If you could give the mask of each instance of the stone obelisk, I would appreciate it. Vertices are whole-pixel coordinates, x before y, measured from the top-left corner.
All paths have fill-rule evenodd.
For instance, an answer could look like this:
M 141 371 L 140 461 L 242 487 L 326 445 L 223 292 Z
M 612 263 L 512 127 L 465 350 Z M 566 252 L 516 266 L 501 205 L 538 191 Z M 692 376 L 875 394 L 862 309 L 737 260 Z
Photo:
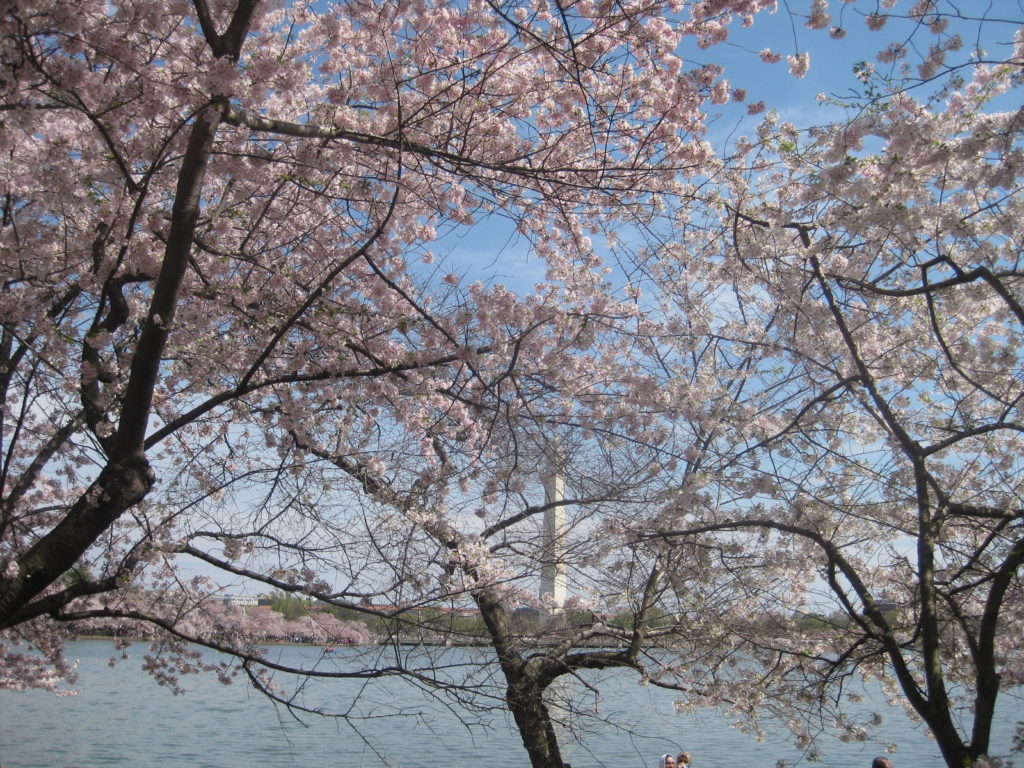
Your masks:
M 543 479 L 546 509 L 544 513 L 541 570 L 539 593 L 542 600 L 546 594 L 550 596 L 551 604 L 554 612 L 559 612 L 564 607 L 566 596 L 565 543 L 565 508 L 561 503 L 564 499 L 564 480 L 556 451 L 549 464 L 547 471 Z

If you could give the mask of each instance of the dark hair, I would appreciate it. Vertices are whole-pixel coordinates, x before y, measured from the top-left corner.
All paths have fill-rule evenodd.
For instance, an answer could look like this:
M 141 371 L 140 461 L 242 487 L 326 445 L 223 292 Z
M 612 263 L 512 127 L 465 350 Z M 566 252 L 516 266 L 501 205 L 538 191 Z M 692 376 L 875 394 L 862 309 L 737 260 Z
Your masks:
M 874 758 L 872 762 L 872 768 L 893 768 L 892 762 L 886 757 L 879 756 Z

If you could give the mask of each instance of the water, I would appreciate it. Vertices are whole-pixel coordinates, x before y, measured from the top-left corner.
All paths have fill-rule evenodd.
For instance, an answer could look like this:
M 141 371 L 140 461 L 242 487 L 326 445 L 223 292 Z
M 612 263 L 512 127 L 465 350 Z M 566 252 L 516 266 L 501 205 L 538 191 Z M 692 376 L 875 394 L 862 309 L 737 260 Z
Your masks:
M 360 688 L 360 712 L 366 719 L 350 722 L 306 716 L 303 724 L 253 691 L 243 680 L 225 687 L 206 675 L 185 678 L 186 695 L 177 696 L 153 683 L 138 666 L 145 644 L 132 647 L 133 659 L 111 668 L 106 664 L 113 652 L 109 641 L 85 640 L 68 645 L 68 657 L 79 659 L 78 696 L 58 697 L 39 691 L 0 691 L 0 761 L 4 768 L 326 768 L 462 768 L 479 764 L 494 768 L 519 768 L 529 763 L 508 717 L 498 710 L 478 714 L 490 723 L 488 728 L 466 728 L 452 711 L 397 679 L 370 682 L 343 680 L 313 683 L 317 697 L 342 705 Z M 673 693 L 641 686 L 628 673 L 605 676 L 597 704 L 598 716 L 627 725 L 625 730 L 597 720 L 576 731 L 580 743 L 562 729 L 563 756 L 577 768 L 651 768 L 660 753 L 689 750 L 697 768 L 773 768 L 780 758 L 792 765 L 801 764 L 802 754 L 779 736 L 761 743 L 735 730 L 710 711 L 684 716 L 673 713 Z M 879 741 L 865 744 L 826 743 L 821 765 L 827 768 L 866 768 L 887 742 L 895 742 L 900 750 L 892 757 L 897 768 L 942 765 L 936 745 L 898 711 L 890 711 L 879 730 Z M 1011 700 L 1008 714 L 1001 716 L 993 746 L 1007 752 L 1015 720 L 1024 719 L 1024 705 Z M 321 649 L 286 645 L 272 650 L 285 661 L 316 661 Z M 458 662 L 475 652 L 448 648 L 444 660 Z M 326 661 L 344 670 L 346 648 Z M 405 711 L 403 718 L 378 717 L 397 707 Z M 570 692 L 586 696 L 586 689 L 576 684 Z

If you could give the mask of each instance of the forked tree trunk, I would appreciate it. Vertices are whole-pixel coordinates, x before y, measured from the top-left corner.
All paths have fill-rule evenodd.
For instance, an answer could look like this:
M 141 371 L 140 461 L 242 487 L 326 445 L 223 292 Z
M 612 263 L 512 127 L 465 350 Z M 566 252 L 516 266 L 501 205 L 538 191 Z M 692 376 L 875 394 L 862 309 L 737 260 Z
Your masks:
M 524 745 L 530 758 L 532 768 L 562 768 L 563 764 L 557 739 L 551 717 L 543 698 L 544 691 L 533 674 L 526 670 L 515 683 L 510 683 L 506 696 L 506 703 L 513 715 Z
M 548 686 L 561 676 L 581 669 L 636 668 L 636 659 L 645 639 L 648 616 L 654 605 L 661 571 L 656 564 L 651 570 L 645 586 L 637 621 L 629 646 L 621 651 L 602 651 L 564 655 L 557 658 L 525 657 L 510 624 L 508 610 L 501 595 L 487 586 L 482 586 L 472 593 L 488 632 L 491 644 L 507 683 L 505 702 L 513 716 L 533 768 L 564 768 L 554 724 L 544 699 L 544 693 Z
M 552 720 L 543 699 L 546 682 L 542 680 L 538 669 L 533 667 L 522 655 L 508 618 L 508 612 L 500 597 L 494 595 L 489 588 L 483 588 L 474 593 L 474 598 L 480 610 L 507 684 L 506 695 L 506 705 L 513 716 L 533 768 L 562 768 L 563 764 Z

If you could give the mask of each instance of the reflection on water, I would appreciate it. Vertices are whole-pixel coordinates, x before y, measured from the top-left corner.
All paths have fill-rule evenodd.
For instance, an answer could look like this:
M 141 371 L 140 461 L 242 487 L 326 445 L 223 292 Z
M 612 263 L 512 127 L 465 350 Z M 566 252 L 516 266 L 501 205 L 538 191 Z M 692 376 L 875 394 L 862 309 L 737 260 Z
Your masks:
M 112 653 L 109 641 L 85 640 L 69 645 L 68 656 L 80 659 L 77 697 L 59 698 L 37 691 L 0 691 L 0 763 L 6 768 L 323 768 L 332 767 L 459 768 L 485 764 L 489 768 L 519 768 L 529 763 L 507 715 L 497 707 L 502 687 L 500 679 L 480 678 L 491 687 L 471 702 L 473 727 L 466 727 L 456 715 L 466 711 L 459 701 L 433 699 L 399 679 L 316 681 L 305 692 L 304 701 L 346 705 L 358 689 L 357 721 L 334 720 L 305 716 L 302 722 L 274 707 L 240 680 L 227 688 L 205 675 L 185 680 L 186 695 L 176 696 L 157 686 L 138 667 L 144 644 L 132 648 L 133 659 L 109 669 L 106 662 Z M 683 716 L 673 713 L 672 693 L 638 685 L 628 673 L 602 674 L 593 691 L 582 680 L 561 679 L 552 700 L 569 700 L 593 715 L 583 722 L 572 721 L 561 727 L 564 756 L 576 768 L 650 768 L 661 753 L 688 749 L 699 768 L 773 768 L 779 759 L 799 765 L 802 754 L 780 738 L 759 743 L 727 726 L 713 711 Z M 866 744 L 826 743 L 821 765 L 827 768 L 865 768 L 886 742 L 900 745 L 894 761 L 899 767 L 941 765 L 937 748 L 899 712 L 890 710 L 878 731 L 878 742 Z M 287 662 L 322 663 L 341 670 L 356 649 L 343 649 L 323 659 L 319 648 L 285 646 L 271 650 Z M 479 650 L 446 649 L 434 660 L 447 666 L 453 679 L 469 668 Z M 1015 721 L 1024 717 L 1020 702 L 1009 702 L 1012 711 L 1001 719 L 994 746 L 1007 750 Z M 398 709 L 402 717 L 382 717 Z

